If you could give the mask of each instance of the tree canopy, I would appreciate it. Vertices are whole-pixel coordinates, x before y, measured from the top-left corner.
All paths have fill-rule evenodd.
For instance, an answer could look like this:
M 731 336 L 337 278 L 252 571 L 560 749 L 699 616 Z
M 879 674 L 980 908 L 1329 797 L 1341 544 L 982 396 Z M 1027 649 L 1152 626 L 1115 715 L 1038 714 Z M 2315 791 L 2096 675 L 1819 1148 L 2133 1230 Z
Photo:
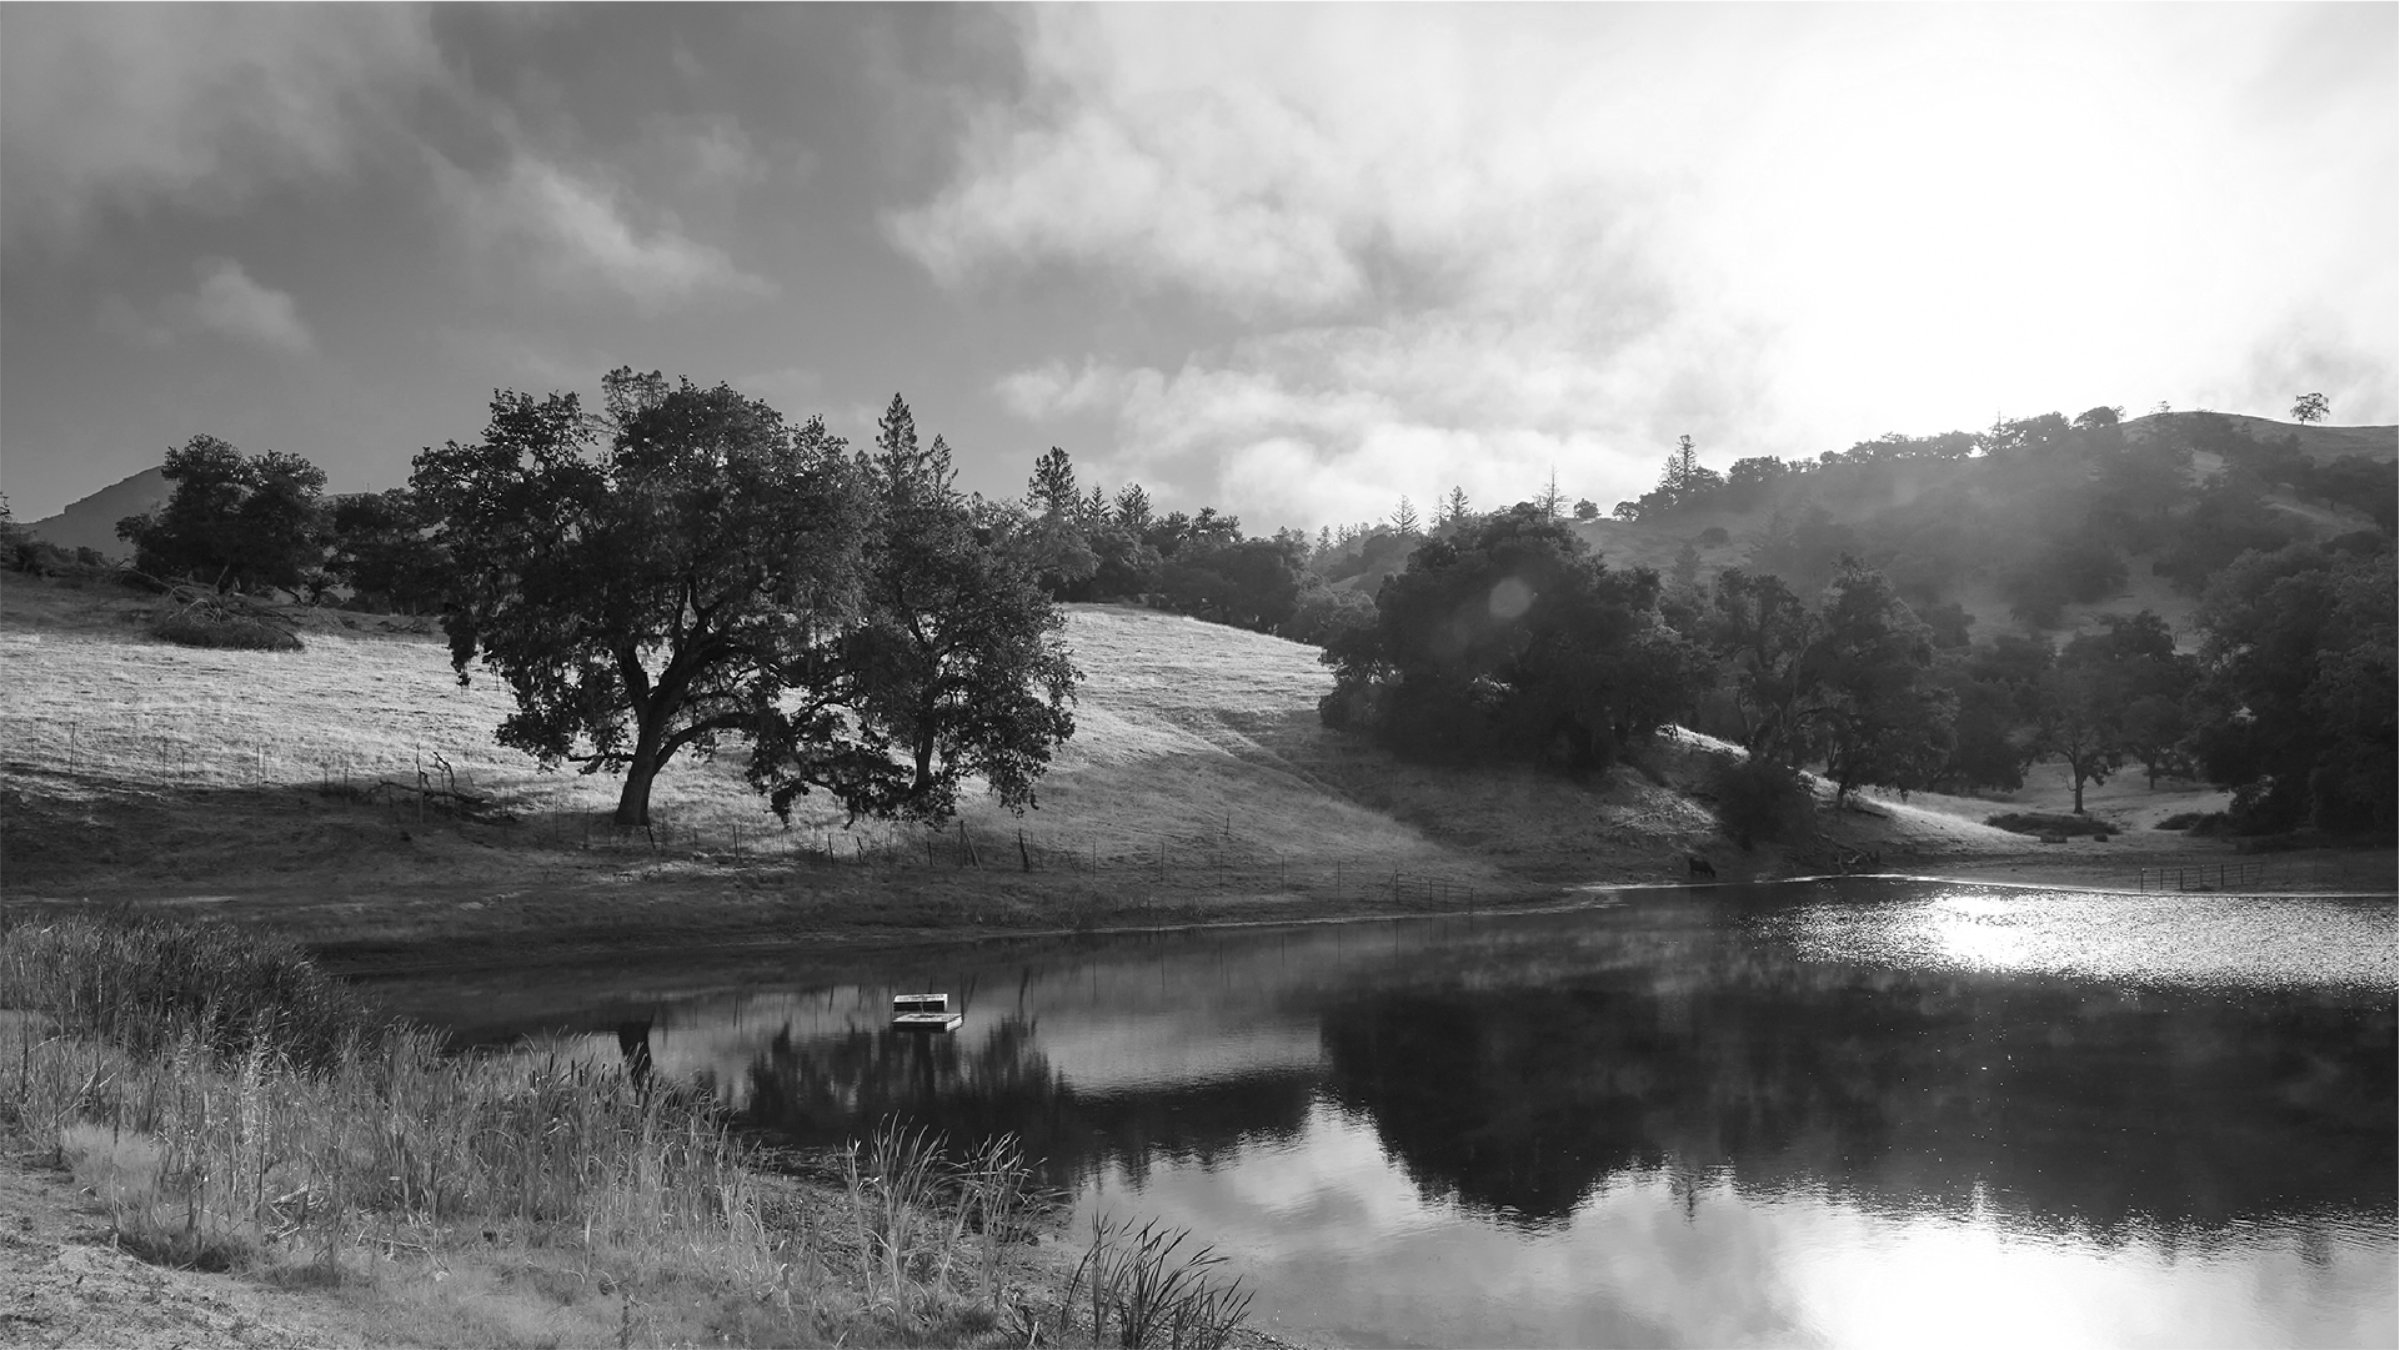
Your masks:
M 302 457 L 271 451 L 247 457 L 231 444 L 213 436 L 199 435 L 167 453 L 162 472 L 174 488 L 162 508 L 118 522 L 115 533 L 136 547 L 135 567 L 156 576 L 187 576 L 229 591 L 267 587 L 296 590 L 306 585 L 321 560 L 326 523 L 321 500 L 325 473 Z
M 2395 664 L 2396 658 L 2394 559 L 2389 540 L 2367 535 L 2358 549 L 2302 544 L 2244 556 L 2212 584 L 2201 610 L 2200 721 L 2193 743 L 2210 779 L 2236 789 L 2235 812 L 2246 829 L 2282 829 L 2306 823 L 2338 831 L 2389 830 L 2400 808 L 2396 792 Z
M 1611 571 L 1593 557 L 1572 530 L 1534 503 L 1474 520 L 1454 537 L 1424 542 L 1377 594 L 1375 623 L 1343 631 L 1323 658 L 1336 669 L 1336 689 L 1323 703 L 1328 723 L 1363 728 L 1401 754 L 1448 763 L 1511 758 L 1580 771 L 1604 765 L 1669 719 L 1702 671 L 1695 652 L 1658 617 L 1659 577 L 1649 570 Z
M 781 810 L 810 787 L 825 787 L 853 813 L 943 815 L 953 806 L 957 771 L 992 771 L 994 787 L 1013 808 L 1030 804 L 1042 750 L 1068 732 L 1063 658 L 1012 677 L 1040 688 L 1047 715 L 1026 722 L 1023 703 L 1002 698 L 1013 672 L 997 659 L 975 668 L 976 683 L 961 686 L 947 650 L 929 664 L 895 652 L 886 634 L 978 629 L 985 650 L 1054 654 L 1055 616 L 1044 606 L 988 606 L 973 587 L 920 583 L 911 567 L 943 568 L 926 550 L 957 547 L 957 536 L 934 540 L 929 518 L 964 516 L 964 505 L 941 493 L 903 510 L 871 465 L 813 419 L 795 429 L 772 408 L 720 384 L 712 389 L 620 369 L 605 378 L 605 413 L 587 414 L 574 394 L 497 394 L 483 440 L 425 451 L 411 481 L 456 565 L 444 620 L 461 682 L 477 658 L 511 688 L 518 710 L 501 724 L 498 739 L 543 761 L 626 774 L 616 816 L 621 827 L 648 824 L 650 785 L 678 752 L 712 753 L 728 733 L 748 736 L 751 779 Z M 941 718 L 976 693 L 992 698 L 982 721 Z M 996 734 L 1014 738 L 1015 759 L 996 760 L 975 750 Z M 935 474 L 929 459 L 910 482 Z

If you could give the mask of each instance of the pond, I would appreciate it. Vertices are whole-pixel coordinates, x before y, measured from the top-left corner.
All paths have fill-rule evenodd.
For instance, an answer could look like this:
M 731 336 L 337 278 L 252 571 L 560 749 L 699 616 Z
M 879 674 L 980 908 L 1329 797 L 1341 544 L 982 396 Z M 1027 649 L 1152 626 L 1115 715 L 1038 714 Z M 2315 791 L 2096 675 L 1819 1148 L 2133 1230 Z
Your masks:
M 1321 1345 L 2391 1345 L 2400 1332 L 2395 1306 L 2395 924 L 2390 900 L 2076 895 L 1890 881 L 1620 894 L 1568 913 L 1131 936 L 1064 945 L 925 950 L 825 981 L 687 995 L 627 985 L 494 1022 L 450 1007 L 448 1021 L 475 1040 L 545 1023 L 580 1027 L 613 1054 L 612 1020 L 639 1003 L 660 1072 L 707 1077 L 756 1123 L 803 1143 L 839 1142 L 896 1113 L 964 1137 L 1010 1129 L 1076 1197 L 1078 1232 L 1098 1213 L 1188 1225 L 1256 1289 L 1254 1324 Z M 889 1030 L 892 993 L 946 989 L 967 1015 L 953 1036 Z

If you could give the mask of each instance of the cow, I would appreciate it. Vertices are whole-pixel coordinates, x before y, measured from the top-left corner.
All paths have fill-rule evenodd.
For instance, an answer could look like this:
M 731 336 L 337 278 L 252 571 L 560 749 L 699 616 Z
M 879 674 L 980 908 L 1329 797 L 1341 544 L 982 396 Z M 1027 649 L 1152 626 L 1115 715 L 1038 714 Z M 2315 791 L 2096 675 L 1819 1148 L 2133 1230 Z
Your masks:
M 1704 857 L 1686 854 L 1688 877 L 1694 880 L 1705 878 L 1711 881 L 1716 880 L 1717 875 L 1712 863 Z

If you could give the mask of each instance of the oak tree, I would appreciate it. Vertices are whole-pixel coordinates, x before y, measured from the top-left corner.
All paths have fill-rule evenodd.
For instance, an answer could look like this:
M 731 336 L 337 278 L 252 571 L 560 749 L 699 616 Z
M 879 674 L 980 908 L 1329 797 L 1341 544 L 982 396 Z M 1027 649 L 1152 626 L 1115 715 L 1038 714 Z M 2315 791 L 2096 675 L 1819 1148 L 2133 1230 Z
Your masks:
M 454 567 L 444 622 L 461 684 L 477 658 L 508 685 L 518 708 L 498 729 L 498 740 L 543 762 L 626 774 L 614 820 L 621 829 L 648 825 L 651 787 L 660 769 L 683 750 L 708 755 L 727 733 L 756 732 L 792 717 L 785 698 L 822 698 L 818 673 L 831 663 L 859 605 L 859 554 L 867 520 L 843 444 L 815 420 L 795 429 L 771 408 L 721 385 L 710 390 L 620 368 L 605 378 L 606 414 L 587 414 L 574 394 L 497 393 L 482 440 L 427 450 L 416 459 L 410 486 L 436 519 Z
M 229 442 L 198 434 L 166 455 L 162 474 L 175 488 L 160 509 L 119 521 L 115 533 L 136 547 L 135 567 L 157 576 L 190 576 L 227 592 L 269 586 L 297 591 L 321 565 L 326 522 L 321 497 L 326 475 L 303 457 L 271 451 L 247 457 Z

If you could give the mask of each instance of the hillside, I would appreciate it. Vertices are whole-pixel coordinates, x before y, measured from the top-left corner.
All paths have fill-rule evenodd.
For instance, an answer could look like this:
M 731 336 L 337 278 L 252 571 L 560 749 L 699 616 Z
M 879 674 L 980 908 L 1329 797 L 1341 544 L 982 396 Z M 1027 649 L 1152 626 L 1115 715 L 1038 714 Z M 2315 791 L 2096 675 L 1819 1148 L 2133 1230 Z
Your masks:
M 1687 546 L 1703 582 L 1729 568 L 1775 573 L 1810 594 L 1845 551 L 1887 571 L 1913 604 L 1957 602 L 1972 619 L 1975 640 L 2028 629 L 2013 604 L 2008 575 L 2076 542 L 2101 544 L 2122 559 L 2123 577 L 2096 598 L 2066 602 L 2050 632 L 2093 631 L 2102 619 L 2151 609 L 2185 635 L 2198 608 L 2198 587 L 2174 584 L 2171 573 L 2222 566 L 2191 538 L 2250 531 L 2263 546 L 2280 537 L 2323 539 L 2377 527 L 2376 508 L 2360 492 L 2388 495 L 2382 485 L 2308 495 L 2280 477 L 2269 477 L 2252 507 L 2217 511 L 2204 526 L 2192 514 L 2234 449 L 2272 474 L 2287 443 L 2300 463 L 2324 468 L 2344 459 L 2378 466 L 2387 477 L 2400 456 L 2400 426 L 2326 427 L 2201 412 L 2171 412 L 2130 419 L 2099 449 L 2064 440 L 2054 450 L 2025 452 L 2007 461 L 1922 455 L 1941 439 L 1861 446 L 1747 493 L 1726 493 L 1630 521 L 1606 518 L 1575 523 L 1577 534 L 1612 566 L 1646 566 L 1672 578 Z M 2265 526 L 2252 525 L 2244 512 L 2264 513 Z
M 114 534 L 118 521 L 163 506 L 172 489 L 160 468 L 150 468 L 75 501 L 58 514 L 30 523 L 29 531 L 42 540 L 68 550 L 89 547 L 113 558 L 130 556 L 130 548 Z
M 2262 441 L 2293 437 L 2300 455 L 2312 461 L 2323 462 L 2355 454 L 2383 464 L 2400 458 L 2400 426 L 2343 426 L 2309 425 L 2239 414 L 2213 414 L 2251 438 Z M 2130 437 L 2190 436 L 2202 412 L 2170 412 L 2129 419 L 2123 425 Z
M 1330 682 L 1312 647 L 1145 610 L 1086 605 L 1070 611 L 1068 638 L 1085 673 L 1076 733 L 1041 786 L 1039 809 L 1016 821 L 980 798 L 946 831 L 844 820 L 819 798 L 803 799 L 788 830 L 743 786 L 737 762 L 675 763 L 659 780 L 651 835 L 617 838 L 606 827 L 615 781 L 547 772 L 490 739 L 508 700 L 488 679 L 459 688 L 439 639 L 394 620 L 301 610 L 309 649 L 290 654 L 182 649 L 141 633 L 146 604 L 113 592 L 31 580 L 0 588 L 0 647 L 15 693 L 0 713 L 0 856 L 10 900 L 94 898 L 203 906 L 280 928 L 356 965 L 499 959 L 474 943 L 506 938 L 510 958 L 675 943 L 886 940 L 901 932 L 1024 930 L 1539 903 L 1573 882 L 1682 882 L 1686 851 L 1712 856 L 1727 879 L 1818 868 L 1833 845 L 1878 849 L 1887 868 L 2014 858 L 2130 870 L 2129 846 L 2193 848 L 2177 835 L 2045 849 L 1977 822 L 1987 803 L 1866 803 L 1864 812 L 1823 813 L 1824 840 L 1797 854 L 1737 851 L 1689 795 L 1722 748 L 1684 736 L 1580 785 L 1525 769 L 1457 773 L 1407 765 L 1319 725 L 1315 704 Z M 490 799 L 491 819 L 450 819 L 419 782 Z

